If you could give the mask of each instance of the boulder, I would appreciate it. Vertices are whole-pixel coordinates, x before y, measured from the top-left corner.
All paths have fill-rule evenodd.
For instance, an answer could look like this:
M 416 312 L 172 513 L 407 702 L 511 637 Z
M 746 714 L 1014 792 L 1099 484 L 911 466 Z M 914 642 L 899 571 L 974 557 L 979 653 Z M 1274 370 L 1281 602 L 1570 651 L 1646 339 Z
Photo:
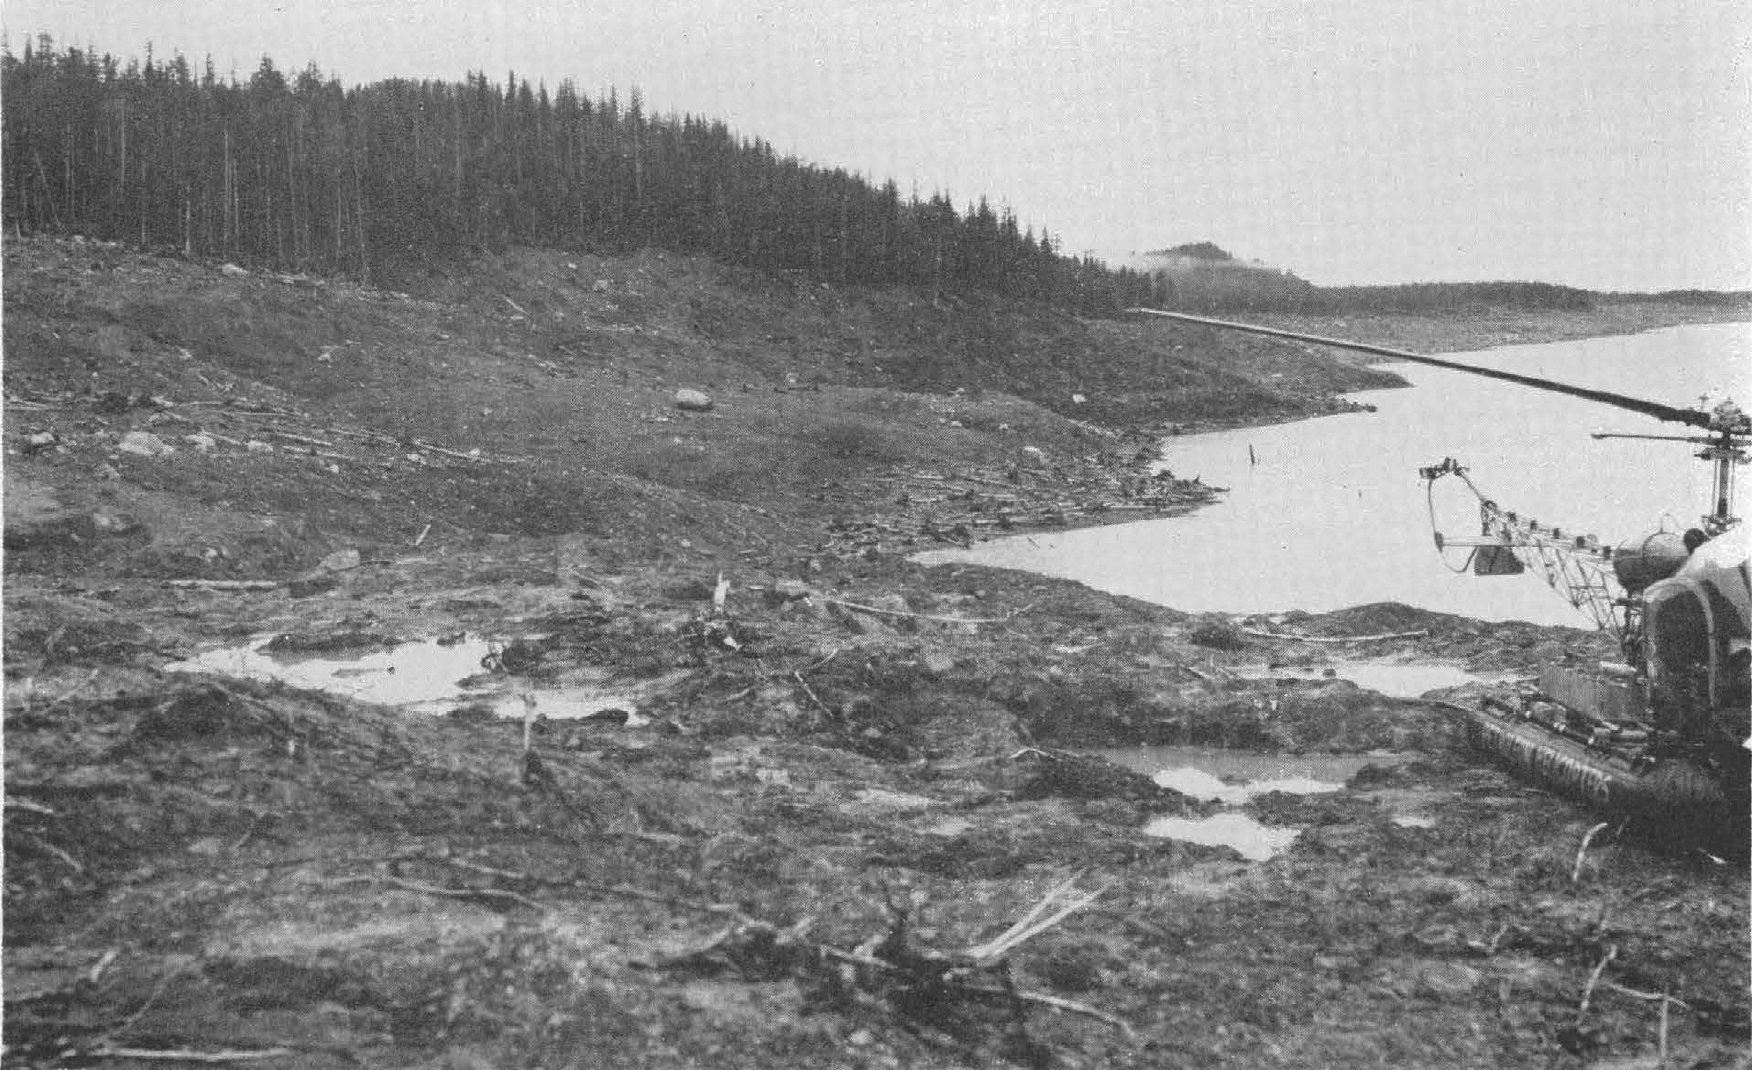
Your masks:
M 714 404 L 711 398 L 703 392 L 683 387 L 676 392 L 674 400 L 676 407 L 682 410 L 702 412 L 711 411 Z

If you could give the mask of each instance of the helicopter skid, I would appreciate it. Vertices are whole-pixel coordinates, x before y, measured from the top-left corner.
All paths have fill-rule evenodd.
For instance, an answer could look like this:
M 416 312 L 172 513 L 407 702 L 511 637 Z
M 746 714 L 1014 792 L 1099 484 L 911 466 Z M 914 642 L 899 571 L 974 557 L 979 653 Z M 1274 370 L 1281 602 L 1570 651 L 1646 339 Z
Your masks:
M 1638 739 L 1602 743 L 1537 719 L 1500 701 L 1481 708 L 1461 707 L 1469 741 L 1513 772 L 1600 813 L 1606 820 L 1623 820 L 1665 842 L 1719 848 L 1744 838 L 1729 796 L 1708 772 L 1684 758 L 1652 757 Z

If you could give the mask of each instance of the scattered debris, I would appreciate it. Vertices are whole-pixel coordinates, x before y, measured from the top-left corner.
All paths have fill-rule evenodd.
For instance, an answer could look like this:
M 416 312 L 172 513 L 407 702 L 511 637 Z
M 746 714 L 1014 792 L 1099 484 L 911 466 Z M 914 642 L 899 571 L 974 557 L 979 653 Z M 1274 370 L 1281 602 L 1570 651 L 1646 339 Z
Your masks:
M 1116 1029 L 1129 1044 L 1137 1041 L 1136 1031 L 1125 1019 L 1087 1003 L 1017 987 L 1007 956 L 1024 943 L 1052 929 L 1091 904 L 1106 890 L 1076 891 L 1077 874 L 1052 888 L 1020 919 L 994 939 L 955 952 L 917 945 L 911 905 L 888 901 L 889 926 L 851 949 L 805 938 L 816 921 L 811 915 L 783 928 L 734 910 L 728 925 L 699 946 L 644 964 L 653 969 L 731 971 L 757 981 L 792 976 L 825 993 L 842 1005 L 884 1010 L 910 1031 L 920 1031 L 970 1056 L 987 1051 L 1030 1051 L 1029 1061 L 1045 1060 L 1048 1050 L 1028 1036 L 1028 1007 L 1036 1006 L 1100 1021 Z M 701 906 L 701 912 L 725 913 L 720 907 Z

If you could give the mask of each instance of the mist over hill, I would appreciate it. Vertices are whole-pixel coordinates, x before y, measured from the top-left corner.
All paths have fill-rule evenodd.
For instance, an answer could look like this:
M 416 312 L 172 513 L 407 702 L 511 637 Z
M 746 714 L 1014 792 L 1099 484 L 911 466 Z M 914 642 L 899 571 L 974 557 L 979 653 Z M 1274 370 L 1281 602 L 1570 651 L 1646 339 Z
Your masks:
M 1682 303 L 1710 309 L 1752 311 L 1752 292 L 1684 290 L 1645 294 L 1595 291 L 1536 281 L 1430 282 L 1382 285 L 1318 286 L 1287 270 L 1256 260 L 1243 260 L 1212 241 L 1205 240 L 1156 249 L 1135 256 L 1129 266 L 1147 275 L 1158 308 L 1198 312 L 1239 312 L 1444 314 L 1498 308 L 1532 311 L 1587 311 L 1604 305 L 1646 302 Z

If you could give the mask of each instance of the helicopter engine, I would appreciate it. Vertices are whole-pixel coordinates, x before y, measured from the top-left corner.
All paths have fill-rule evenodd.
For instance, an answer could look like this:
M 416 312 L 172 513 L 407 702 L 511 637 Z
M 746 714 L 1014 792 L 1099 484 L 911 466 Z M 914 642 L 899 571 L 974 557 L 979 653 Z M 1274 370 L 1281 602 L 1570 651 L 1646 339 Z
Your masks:
M 1628 592 L 1640 592 L 1653 583 L 1671 576 L 1684 565 L 1689 554 L 1683 538 L 1678 532 L 1662 530 L 1650 534 L 1640 539 L 1629 540 L 1619 545 L 1612 554 L 1613 571 L 1620 585 Z
M 1752 630 L 1752 580 L 1749 575 L 1752 542 L 1743 528 L 1700 544 L 1670 576 L 1651 583 L 1641 594 L 1643 659 L 1649 706 L 1656 730 L 1705 746 L 1717 761 L 1746 751 L 1742 745 L 1752 730 Z

